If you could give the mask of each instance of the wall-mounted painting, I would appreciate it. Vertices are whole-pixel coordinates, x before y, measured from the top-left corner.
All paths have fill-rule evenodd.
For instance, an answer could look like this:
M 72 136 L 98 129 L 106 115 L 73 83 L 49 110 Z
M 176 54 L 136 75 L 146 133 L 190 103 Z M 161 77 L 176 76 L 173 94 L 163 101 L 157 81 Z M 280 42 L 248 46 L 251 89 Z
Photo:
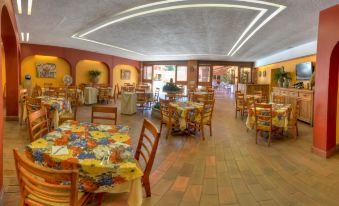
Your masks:
M 130 80 L 131 78 L 131 71 L 129 70 L 122 69 L 121 72 L 121 80 Z
M 37 77 L 40 78 L 56 78 L 56 65 L 52 63 L 37 63 L 36 65 L 36 69 Z
M 263 77 L 266 77 L 266 71 L 267 70 L 263 71 Z

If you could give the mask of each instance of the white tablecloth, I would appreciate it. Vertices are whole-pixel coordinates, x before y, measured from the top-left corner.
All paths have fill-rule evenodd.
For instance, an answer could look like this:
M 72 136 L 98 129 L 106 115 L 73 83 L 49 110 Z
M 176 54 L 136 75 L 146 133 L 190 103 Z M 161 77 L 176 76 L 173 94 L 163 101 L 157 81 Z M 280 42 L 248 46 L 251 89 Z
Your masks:
M 97 99 L 98 89 L 97 89 L 93 87 L 85 87 L 84 90 L 84 103 L 87 104 L 95 104 L 97 103 Z
M 132 114 L 136 113 L 136 103 L 137 97 L 136 93 L 132 92 L 123 92 L 121 96 L 121 114 Z

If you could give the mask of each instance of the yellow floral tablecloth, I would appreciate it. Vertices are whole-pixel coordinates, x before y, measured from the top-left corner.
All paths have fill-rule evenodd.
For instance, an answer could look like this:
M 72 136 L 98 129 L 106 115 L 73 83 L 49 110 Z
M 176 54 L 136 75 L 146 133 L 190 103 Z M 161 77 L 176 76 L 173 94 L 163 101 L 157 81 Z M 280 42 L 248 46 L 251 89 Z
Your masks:
M 289 104 L 278 104 L 272 103 L 272 125 L 276 127 L 283 128 L 286 130 L 288 129 L 288 118 L 291 105 Z M 255 111 L 254 107 L 253 107 L 249 109 L 249 113 L 247 118 L 246 123 L 247 128 L 252 129 L 255 127 Z M 262 110 L 257 110 L 257 114 L 259 112 L 263 113 L 267 110 L 260 109 Z
M 37 164 L 56 169 L 70 169 L 73 163 L 79 168 L 80 177 L 79 182 L 79 190 L 90 192 L 128 192 L 132 190 L 136 192 L 131 198 L 138 199 L 138 202 L 142 201 L 141 183 L 140 178 L 144 175 L 134 157 L 134 153 L 131 144 L 131 139 L 128 134 L 129 128 L 124 126 L 106 125 L 102 125 L 91 123 L 79 123 L 76 121 L 67 121 L 54 131 L 28 145 L 26 151 L 28 157 Z M 60 154 L 56 153 L 52 154 L 52 148 L 58 146 L 65 146 L 67 153 Z M 139 205 L 139 203 L 131 203 L 131 205 Z
M 175 121 L 179 121 L 180 129 L 181 130 L 185 130 L 187 126 L 187 119 L 190 118 L 194 118 L 195 121 L 200 121 L 201 116 L 199 115 L 192 116 L 195 110 L 199 110 L 199 111 L 203 110 L 203 105 L 204 104 L 195 102 L 189 101 L 185 102 L 171 102 L 170 105 L 171 106 L 175 108 L 176 108 L 176 112 L 178 115 L 179 116 L 174 116 Z

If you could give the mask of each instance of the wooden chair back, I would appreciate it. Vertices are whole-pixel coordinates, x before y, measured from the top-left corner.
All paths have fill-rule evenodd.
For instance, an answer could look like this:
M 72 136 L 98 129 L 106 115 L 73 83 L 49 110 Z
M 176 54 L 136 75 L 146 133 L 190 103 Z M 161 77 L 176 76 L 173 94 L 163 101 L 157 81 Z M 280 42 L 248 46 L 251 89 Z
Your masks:
M 79 175 L 77 170 L 57 170 L 40 166 L 35 164 L 24 156 L 25 155 L 19 153 L 17 149 L 13 150 L 14 155 L 17 178 L 20 186 L 21 198 L 21 205 L 33 205 L 40 206 L 47 205 L 46 202 L 50 205 L 57 205 L 61 204 L 63 205 L 78 206 L 78 181 Z M 46 180 L 50 180 L 57 183 L 57 184 L 50 183 L 50 181 L 44 181 Z M 70 184 L 60 184 L 64 182 L 68 182 Z
M 40 98 L 35 98 L 27 96 L 26 99 L 26 106 L 27 114 L 29 114 L 35 111 L 42 109 L 42 102 Z
M 213 100 L 206 100 L 208 101 L 204 102 L 204 106 L 202 112 L 202 122 L 203 124 L 210 123 L 212 119 L 213 114 L 214 106 L 215 101 Z
M 255 101 L 254 97 L 247 97 L 246 102 L 247 107 L 249 108 L 254 107 Z
M 170 118 L 169 103 L 171 102 L 168 100 L 160 99 L 160 106 L 161 120 L 164 122 L 168 122 Z
M 255 111 L 255 124 L 256 130 L 272 132 L 272 104 L 256 104 L 254 105 Z
M 118 85 L 115 85 L 114 88 L 112 98 L 114 102 L 115 104 L 116 102 L 116 101 L 118 94 Z
M 254 91 L 254 93 L 252 94 L 257 95 L 261 95 L 262 97 L 263 93 L 262 91 Z
M 49 124 L 46 110 L 44 109 L 40 109 L 42 110 L 35 111 L 29 114 L 28 118 L 28 122 L 29 132 L 30 142 L 32 142 L 39 138 L 40 138 L 49 133 Z
M 300 109 L 301 99 L 299 98 L 294 98 L 292 99 L 291 100 L 291 110 L 290 112 L 288 124 L 291 125 L 296 125 L 300 114 Z
M 93 123 L 95 119 L 110 120 L 114 121 L 115 126 L 117 123 L 117 108 L 115 107 L 110 107 L 96 106 L 92 106 L 91 121 Z M 102 114 L 109 114 L 109 116 L 97 116 L 97 113 Z
M 53 83 L 46 83 L 45 81 L 44 86 L 45 88 L 48 87 L 46 88 L 53 87 Z
M 208 94 L 193 94 L 193 96 L 192 100 L 195 102 L 205 103 L 209 98 Z
M 240 108 L 243 109 L 245 105 L 245 101 L 244 94 L 238 93 L 237 92 L 236 99 L 236 108 Z
M 139 103 L 143 103 L 147 102 L 147 96 L 145 90 L 146 89 L 135 89 L 135 90 L 137 97 L 137 102 Z
M 34 97 L 37 97 L 42 96 L 42 89 L 39 85 L 35 85 L 34 89 L 33 87 L 32 95 L 30 96 Z
M 138 144 L 136 150 L 135 155 L 135 159 L 140 162 L 141 158 L 143 159 L 145 167 L 144 170 L 143 182 L 145 187 L 146 193 L 147 198 L 151 195 L 149 177 L 151 172 L 155 157 L 160 137 L 160 133 L 155 125 L 150 121 L 146 119 L 144 119 L 143 124 L 140 135 Z
M 285 104 L 286 103 L 285 100 L 285 96 L 281 95 L 273 95 L 273 103 L 280 104 Z

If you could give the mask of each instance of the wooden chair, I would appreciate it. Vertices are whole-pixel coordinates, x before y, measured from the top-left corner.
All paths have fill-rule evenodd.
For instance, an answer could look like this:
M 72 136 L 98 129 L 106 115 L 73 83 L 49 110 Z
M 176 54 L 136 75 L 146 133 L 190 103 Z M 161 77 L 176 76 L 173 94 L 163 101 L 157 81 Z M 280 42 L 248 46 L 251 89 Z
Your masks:
M 35 111 L 29 114 L 28 117 L 28 122 L 29 132 L 30 142 L 32 142 L 39 138 L 40 138 L 49 133 L 49 121 L 47 115 L 47 113 L 45 109 L 40 109 L 42 110 Z
M 138 145 L 136 149 L 135 155 L 135 159 L 139 161 L 140 163 L 141 158 L 139 157 L 142 157 L 145 166 L 144 170 L 144 174 L 142 178 L 142 182 L 146 192 L 146 196 L 149 197 L 151 196 L 151 191 L 149 178 L 152 168 L 156 153 L 160 136 L 160 134 L 157 128 L 153 123 L 146 119 L 144 119 L 142 128 L 139 139 Z
M 193 94 L 192 101 L 197 102 L 204 103 L 209 100 L 208 94 Z
M 99 88 L 98 95 L 98 99 L 99 103 L 104 103 L 108 104 L 111 98 L 110 95 L 111 97 L 111 90 L 107 88 Z
M 45 88 L 48 87 L 46 88 L 53 87 L 53 83 L 46 83 L 45 81 L 44 86 Z
M 262 97 L 263 93 L 263 92 L 259 90 L 258 91 L 254 91 L 254 93 L 252 94 L 257 95 L 261 95 Z
M 244 95 L 245 94 L 238 93 L 236 97 L 236 101 L 235 114 L 236 119 L 237 118 L 237 114 L 239 111 L 242 118 L 243 118 L 245 110 L 247 109 L 245 100 Z
M 26 105 L 27 115 L 28 115 L 33 112 L 42 109 L 42 103 L 40 98 L 35 98 L 27 96 L 26 99 Z
M 256 145 L 258 142 L 258 132 L 268 132 L 268 146 L 270 146 L 272 133 L 274 130 L 274 128 L 272 122 L 272 104 L 256 104 L 254 105 L 255 111 L 255 121 L 256 141 Z
M 62 123 L 68 120 L 77 120 L 77 111 L 79 103 L 79 96 L 77 91 L 76 90 L 73 92 L 68 92 L 67 98 L 71 105 L 71 110 L 69 111 L 67 111 L 61 114 L 59 118 L 59 122 Z
M 299 136 L 298 125 L 298 120 L 300 112 L 300 109 L 301 99 L 297 98 L 294 98 L 292 101 L 292 106 L 289 117 L 288 123 L 288 127 L 289 129 L 293 129 L 295 135 L 295 139 Z
M 163 124 L 165 124 L 169 129 L 170 119 L 170 112 L 169 105 L 170 101 L 168 100 L 160 99 L 160 111 L 161 115 L 160 124 L 160 134 L 162 131 Z
M 36 85 L 33 89 L 31 97 L 32 96 L 33 97 L 37 97 L 42 96 L 42 88 L 38 85 Z
M 40 166 L 40 165 L 35 164 L 23 155 L 19 153 L 17 149 L 13 149 L 16 171 L 21 195 L 20 200 L 20 205 L 32 205 L 36 206 L 57 205 L 82 206 L 86 204 L 91 197 L 91 193 L 82 193 L 78 192 L 79 173 L 76 169 L 68 170 L 57 170 Z M 55 184 L 45 180 L 52 180 Z M 61 184 L 66 181 L 69 184 Z
M 114 121 L 115 126 L 117 123 L 117 108 L 115 107 L 110 107 L 96 106 L 92 106 L 91 121 L 93 123 L 95 119 L 111 120 Z M 94 113 L 107 114 L 110 116 L 98 116 Z
M 146 94 L 144 89 L 137 89 L 135 90 L 137 97 L 136 104 L 138 108 L 140 108 L 145 109 L 146 107 L 147 102 L 148 104 L 148 98 Z
M 214 94 L 214 90 L 212 91 L 208 91 L 207 97 L 208 95 L 208 100 L 211 100 L 209 101 L 214 100 L 215 95 Z
M 57 87 L 55 92 L 55 96 L 59 98 L 67 98 L 67 93 L 65 88 L 63 87 Z
M 25 106 L 27 97 L 28 97 L 28 93 L 27 89 L 21 89 L 19 92 L 19 111 L 20 109 L 19 115 L 20 113 L 19 120 L 21 126 L 24 120 L 23 119 Z
M 285 96 L 281 95 L 273 95 L 273 103 L 280 104 L 285 104 Z
M 195 110 L 193 115 L 192 116 L 193 119 L 189 119 L 187 123 L 187 127 L 189 132 L 190 132 L 192 128 L 197 129 L 200 131 L 200 134 L 203 140 L 205 140 L 204 129 L 204 125 L 209 126 L 210 132 L 210 136 L 212 136 L 212 119 L 214 107 L 214 100 L 210 100 L 212 101 L 207 101 L 205 102 L 202 110 L 201 111 Z M 198 115 L 200 115 L 201 116 L 200 121 L 195 121 L 195 119 L 194 118 Z

